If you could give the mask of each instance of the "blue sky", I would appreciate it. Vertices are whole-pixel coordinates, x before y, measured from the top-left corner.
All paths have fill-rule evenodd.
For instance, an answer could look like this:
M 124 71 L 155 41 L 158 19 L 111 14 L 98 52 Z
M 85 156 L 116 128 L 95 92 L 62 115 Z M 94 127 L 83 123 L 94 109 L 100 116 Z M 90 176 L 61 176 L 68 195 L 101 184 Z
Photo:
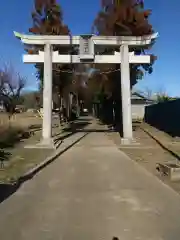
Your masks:
M 154 66 L 154 73 L 146 77 L 137 84 L 136 88 L 143 89 L 147 87 L 155 92 L 161 89 L 165 90 L 168 94 L 173 96 L 177 95 L 180 96 L 179 73 L 180 63 L 179 59 L 180 49 L 180 22 L 179 18 L 180 6 L 180 0 L 175 0 L 171 1 L 165 0 L 145 0 L 145 7 L 152 10 L 152 15 L 150 20 L 155 30 L 159 32 L 159 38 L 151 51 L 153 53 L 158 56 L 158 59 Z M 28 77 L 28 88 L 33 89 L 37 87 L 36 79 L 34 75 L 35 71 L 33 65 L 22 64 L 23 45 L 13 36 L 13 31 L 28 33 L 28 28 L 32 26 L 31 13 L 33 9 L 33 0 L 18 1 L 8 0 L 2 2 L 0 18 L 1 24 L 0 49 L 0 62 L 2 67 L 4 63 L 12 63 L 16 70 Z M 63 9 L 65 22 L 69 27 L 74 35 L 85 33 L 89 33 L 91 28 L 92 23 L 100 7 L 100 0 L 93 0 L 89 1 L 81 0 L 61 0 L 60 3 Z

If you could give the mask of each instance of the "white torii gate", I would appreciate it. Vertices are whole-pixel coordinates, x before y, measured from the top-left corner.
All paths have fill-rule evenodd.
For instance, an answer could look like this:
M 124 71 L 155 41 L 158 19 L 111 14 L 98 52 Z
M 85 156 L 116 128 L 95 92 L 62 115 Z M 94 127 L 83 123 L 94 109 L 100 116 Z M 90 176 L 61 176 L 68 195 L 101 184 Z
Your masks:
M 54 146 L 52 138 L 52 63 L 87 63 L 87 61 L 93 63 L 102 63 L 121 64 L 121 86 L 123 127 L 123 143 L 127 144 L 131 142 L 133 138 L 132 129 L 131 101 L 130 78 L 130 73 L 129 64 L 136 63 L 150 63 L 150 55 L 134 55 L 134 52 L 129 52 L 129 47 L 137 47 L 151 44 L 152 40 L 157 39 L 158 33 L 141 37 L 131 36 L 96 36 L 92 35 L 72 36 L 60 36 L 38 35 L 40 36 L 32 35 L 27 35 L 14 32 L 15 36 L 21 40 L 24 44 L 35 45 L 44 45 L 44 52 L 39 51 L 39 54 L 27 54 L 23 55 L 23 62 L 28 63 L 44 63 L 44 77 L 43 100 L 43 123 L 42 140 L 41 145 L 45 147 L 52 147 Z M 63 46 L 79 45 L 79 55 L 64 55 L 52 50 L 52 45 L 65 45 Z M 94 45 L 99 45 L 107 47 L 111 46 L 120 47 L 120 52 L 116 52 L 112 55 L 95 55 L 94 50 Z

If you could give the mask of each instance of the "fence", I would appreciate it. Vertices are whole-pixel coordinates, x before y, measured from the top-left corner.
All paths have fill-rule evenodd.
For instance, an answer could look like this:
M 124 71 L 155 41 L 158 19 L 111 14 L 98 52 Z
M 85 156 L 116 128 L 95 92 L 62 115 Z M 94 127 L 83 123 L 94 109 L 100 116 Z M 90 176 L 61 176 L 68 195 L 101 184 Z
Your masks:
M 176 136 L 180 136 L 180 99 L 176 99 L 178 100 L 173 100 L 165 102 L 155 104 L 151 105 L 145 107 L 145 114 L 144 118 L 145 122 L 169 134 L 174 137 Z

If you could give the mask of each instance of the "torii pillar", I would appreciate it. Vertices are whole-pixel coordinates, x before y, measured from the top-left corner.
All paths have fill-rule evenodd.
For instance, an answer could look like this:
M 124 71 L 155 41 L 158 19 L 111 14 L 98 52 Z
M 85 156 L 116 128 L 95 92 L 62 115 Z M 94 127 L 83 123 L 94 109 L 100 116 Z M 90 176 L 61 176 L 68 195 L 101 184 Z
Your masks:
M 127 44 L 124 44 L 120 46 L 121 60 L 121 88 L 122 106 L 122 110 L 123 130 L 123 138 L 121 139 L 121 143 L 124 144 L 128 144 L 132 142 L 133 138 L 132 120 L 131 105 L 131 98 L 130 79 L 130 75 L 129 56 L 129 48 Z
M 43 97 L 43 119 L 42 136 L 42 140 L 41 144 L 45 146 L 53 147 L 54 145 L 52 137 L 52 71 L 52 45 L 48 44 L 45 44 L 44 49 L 44 78 Z

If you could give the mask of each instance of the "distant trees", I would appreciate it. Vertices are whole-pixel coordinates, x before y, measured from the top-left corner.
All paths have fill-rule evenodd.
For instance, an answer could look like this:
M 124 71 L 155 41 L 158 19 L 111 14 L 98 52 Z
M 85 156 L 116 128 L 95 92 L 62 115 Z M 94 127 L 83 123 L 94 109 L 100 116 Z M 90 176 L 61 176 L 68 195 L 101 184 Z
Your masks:
M 173 98 L 170 97 L 167 93 L 164 88 L 161 88 L 157 91 L 156 96 L 156 101 L 159 102 L 164 102 L 172 100 Z
M 174 100 L 179 98 L 177 97 L 170 97 L 164 89 L 165 88 L 161 88 L 157 91 L 154 91 L 151 89 L 147 87 L 143 90 L 137 90 L 136 92 L 140 93 L 140 94 L 148 99 L 153 100 L 154 100 L 155 103 L 157 103 L 169 101 Z
M 146 86 L 144 90 L 135 90 L 135 92 L 137 92 L 143 96 L 148 99 L 153 99 L 153 97 L 154 93 L 153 93 L 152 89 L 151 89 L 147 87 Z
M 24 88 L 26 84 L 26 78 L 20 75 L 19 73 L 15 72 L 14 68 L 10 65 L 5 65 L 4 68 L 0 69 L 0 100 L 3 104 L 6 110 L 10 115 L 11 116 L 15 111 L 15 109 L 18 104 L 22 104 L 23 100 L 22 95 L 22 91 Z
M 164 102 L 172 100 L 175 100 L 167 95 L 165 95 L 157 94 L 157 98 L 156 101 L 159 102 Z

